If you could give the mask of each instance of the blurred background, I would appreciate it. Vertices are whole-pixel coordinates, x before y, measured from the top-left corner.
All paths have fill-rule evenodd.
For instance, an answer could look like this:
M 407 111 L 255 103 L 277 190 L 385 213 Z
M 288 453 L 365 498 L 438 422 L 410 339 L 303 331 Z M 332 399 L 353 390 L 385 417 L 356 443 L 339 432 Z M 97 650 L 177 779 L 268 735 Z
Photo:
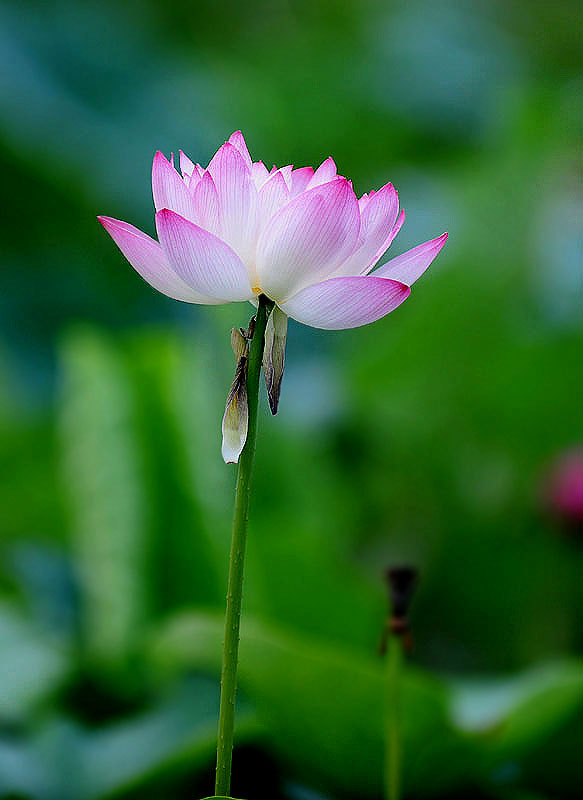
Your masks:
M 380 322 L 354 331 L 323 333 L 291 322 L 280 413 L 271 419 L 264 396 L 250 530 L 233 794 L 253 800 L 379 800 L 383 795 L 383 663 L 377 652 L 388 605 L 382 572 L 390 564 L 415 564 L 422 573 L 412 613 L 415 641 L 403 688 L 405 797 L 529 800 L 580 797 L 583 730 L 581 548 L 583 541 L 582 477 L 583 308 L 576 116 L 581 109 L 581 16 L 579 3 L 534 1 L 252 0 L 248 2 L 3 0 L 0 6 L 0 155 L 3 179 L 0 330 L 0 798 L 15 800 L 194 799 L 212 793 L 222 621 L 235 468 L 220 460 L 220 424 L 233 367 L 229 328 L 248 322 L 249 306 L 197 307 L 168 300 L 139 279 L 95 220 L 97 213 L 119 217 L 153 233 L 150 169 L 154 151 L 184 151 L 204 164 L 234 129 L 242 128 L 254 159 L 299 166 L 334 156 L 340 173 L 352 178 L 358 195 L 392 180 L 408 216 L 391 254 L 450 230 L 448 245 L 405 305 Z

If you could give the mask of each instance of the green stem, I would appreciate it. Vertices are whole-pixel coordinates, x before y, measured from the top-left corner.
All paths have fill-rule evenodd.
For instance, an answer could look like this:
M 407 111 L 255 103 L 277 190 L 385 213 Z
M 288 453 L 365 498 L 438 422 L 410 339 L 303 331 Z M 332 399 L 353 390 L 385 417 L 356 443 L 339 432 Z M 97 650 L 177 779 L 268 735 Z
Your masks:
M 399 800 L 400 796 L 401 761 L 401 705 L 400 701 L 401 685 L 401 674 L 403 655 L 401 638 L 393 634 L 389 637 L 386 671 L 386 708 L 385 719 L 386 725 L 385 738 L 386 744 L 385 767 L 385 791 L 387 800 Z
M 230 791 L 237 680 L 237 671 L 245 553 L 252 472 L 256 445 L 259 384 L 267 319 L 274 304 L 261 294 L 259 301 L 253 338 L 250 347 L 247 376 L 248 422 L 247 439 L 239 460 L 229 570 L 221 683 L 221 692 L 218 735 L 215 795 L 228 796 Z

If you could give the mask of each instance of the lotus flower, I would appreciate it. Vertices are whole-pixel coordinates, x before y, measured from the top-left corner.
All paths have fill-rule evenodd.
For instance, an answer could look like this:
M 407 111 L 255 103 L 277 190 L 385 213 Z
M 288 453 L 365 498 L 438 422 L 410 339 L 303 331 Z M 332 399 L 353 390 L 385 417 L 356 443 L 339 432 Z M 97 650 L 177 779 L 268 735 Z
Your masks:
M 404 221 L 404 211 L 399 212 L 398 194 L 390 183 L 357 199 L 350 181 L 338 174 L 333 158 L 326 159 L 318 168 L 285 166 L 268 170 L 262 161 L 252 162 L 242 134 L 238 130 L 219 148 L 205 170 L 180 151 L 180 173 L 159 151 L 154 157 L 152 179 L 158 242 L 129 223 L 106 217 L 98 218 L 132 266 L 153 287 L 169 297 L 190 303 L 213 304 L 255 300 L 263 292 L 284 314 L 306 325 L 326 329 L 347 329 L 374 322 L 395 309 L 409 296 L 412 283 L 426 270 L 446 242 L 447 233 L 418 246 L 372 271 L 399 231 Z

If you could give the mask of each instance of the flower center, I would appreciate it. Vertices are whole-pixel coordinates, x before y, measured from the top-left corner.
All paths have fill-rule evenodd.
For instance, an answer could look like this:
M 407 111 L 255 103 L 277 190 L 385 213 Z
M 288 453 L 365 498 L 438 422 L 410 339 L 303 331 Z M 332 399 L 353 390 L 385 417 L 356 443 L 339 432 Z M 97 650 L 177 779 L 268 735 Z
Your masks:
M 261 288 L 257 286 L 253 286 L 255 287 L 252 287 L 252 292 L 257 295 L 260 295 L 262 292 Z

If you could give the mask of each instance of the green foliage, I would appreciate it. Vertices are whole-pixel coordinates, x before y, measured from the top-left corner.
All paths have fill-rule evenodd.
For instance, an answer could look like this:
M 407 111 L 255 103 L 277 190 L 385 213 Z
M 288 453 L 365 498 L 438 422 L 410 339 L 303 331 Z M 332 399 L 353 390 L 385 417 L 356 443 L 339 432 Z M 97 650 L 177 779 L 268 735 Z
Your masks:
M 382 663 L 355 652 L 265 626 L 247 619 L 242 634 L 240 676 L 242 691 L 252 700 L 261 723 L 268 729 L 273 749 L 296 777 L 342 792 L 347 786 L 356 787 L 361 797 L 379 797 L 382 778 L 384 669 Z M 407 668 L 403 688 L 403 740 L 406 790 L 415 796 L 447 795 L 462 785 L 485 784 L 507 763 L 521 764 L 527 754 L 542 750 L 554 734 L 563 729 L 583 700 L 583 676 L 578 664 L 566 662 L 538 674 L 526 675 L 505 693 L 494 717 L 490 716 L 476 729 L 476 720 L 470 727 L 459 719 L 464 691 L 463 706 L 475 711 L 485 693 L 494 702 L 502 689 L 495 680 L 473 688 L 463 687 L 438 679 L 419 669 Z M 219 615 L 197 614 L 178 615 L 153 642 L 152 651 L 155 663 L 166 676 L 189 667 L 218 674 L 223 623 Z
M 94 656 L 108 660 L 124 656 L 138 631 L 146 609 L 144 579 L 144 556 L 146 551 L 145 524 L 146 497 L 136 444 L 135 421 L 129 377 L 121 362 L 119 353 L 103 338 L 86 329 L 66 340 L 63 351 L 61 434 L 63 445 L 64 481 L 71 507 L 72 544 L 76 567 L 79 572 L 85 625 L 83 630 L 88 648 Z
M 227 469 L 221 466 L 217 435 L 221 406 L 213 402 L 229 379 L 205 368 L 205 347 L 159 330 L 117 339 L 87 327 L 70 332 L 63 346 L 59 426 L 66 503 L 71 512 L 71 556 L 79 587 L 80 650 L 65 635 L 55 642 L 21 612 L 7 611 L 1 619 L 12 626 L 11 664 L 35 665 L 34 693 L 25 670 L 12 666 L 0 690 L 5 717 L 28 717 L 72 681 L 101 674 L 100 691 L 126 708 L 123 719 L 102 717 L 94 730 L 75 718 L 84 709 L 68 706 L 36 726 L 31 736 L 1 745 L 7 789 L 41 800 L 52 797 L 37 786 L 52 786 L 59 796 L 92 800 L 127 796 L 185 773 L 202 776 L 212 769 L 223 622 L 222 593 L 229 525 L 228 500 L 232 488 Z M 264 418 L 264 448 L 259 454 L 240 673 L 242 708 L 238 718 L 237 742 L 251 741 L 265 748 L 286 776 L 343 796 L 349 787 L 361 797 L 378 798 L 382 785 L 384 668 L 374 653 L 382 625 L 384 600 L 365 560 L 351 560 L 364 494 L 367 514 L 377 514 L 387 498 L 376 494 L 374 471 L 382 457 L 408 466 L 410 457 L 397 427 L 385 434 L 392 450 L 369 465 L 360 461 L 359 441 L 346 429 L 312 438 L 311 443 Z M 568 788 L 576 778 L 579 762 L 568 755 L 583 736 L 577 714 L 583 695 L 580 667 L 565 660 L 509 680 L 447 680 L 410 666 L 404 678 L 404 787 L 414 797 L 442 797 L 475 785 L 493 791 L 510 763 L 514 766 L 506 785 L 526 789 L 552 785 Z M 427 574 L 413 618 L 422 645 L 428 623 L 419 612 L 431 597 L 446 605 L 449 587 L 433 593 L 438 576 Z M 334 434 L 349 447 L 352 474 L 346 475 L 335 455 Z M 495 603 L 498 586 L 486 581 L 468 603 Z M 393 418 L 401 394 L 397 391 L 375 420 L 375 428 Z M 536 765 L 561 751 L 561 768 L 541 777 Z M 46 752 L 59 752 L 58 769 L 46 762 Z M 196 414 L 188 414 L 189 398 L 199 406 Z M 374 434 L 364 424 L 362 441 Z M 186 682 L 191 673 L 210 676 Z M 349 479 L 354 491 L 339 490 Z M 218 347 L 209 333 L 209 352 Z M 73 770 L 79 778 L 61 782 Z
M 36 623 L 18 609 L 3 602 L 0 606 L 0 640 L 2 644 L 2 657 L 0 661 L 0 724 L 22 722 L 66 679 L 69 666 L 70 653 L 67 644 Z

